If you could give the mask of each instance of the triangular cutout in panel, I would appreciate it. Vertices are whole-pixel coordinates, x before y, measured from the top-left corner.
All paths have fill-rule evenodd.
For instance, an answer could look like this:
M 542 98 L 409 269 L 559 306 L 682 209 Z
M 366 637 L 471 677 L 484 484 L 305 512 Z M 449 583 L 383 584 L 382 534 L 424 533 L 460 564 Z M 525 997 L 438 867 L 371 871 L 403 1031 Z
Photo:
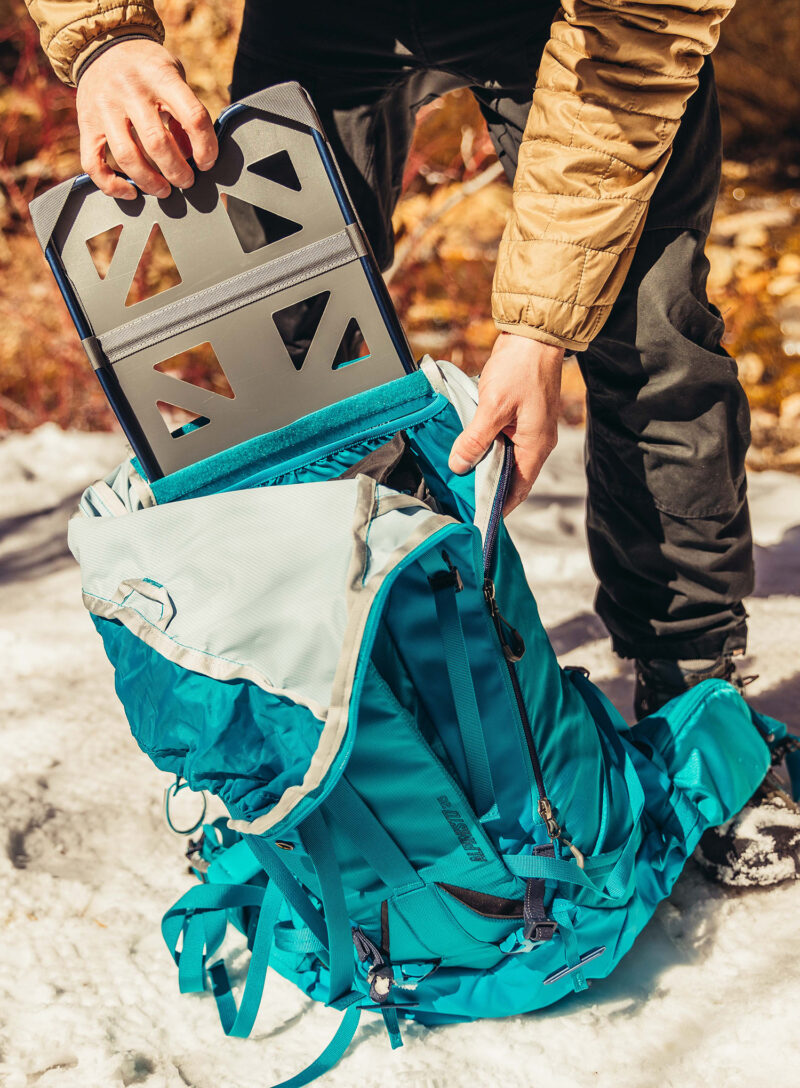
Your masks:
M 314 337 L 318 328 L 330 295 L 330 291 L 325 291 L 275 312 L 273 318 L 294 367 L 299 371 L 304 364 Z
M 123 227 L 119 224 L 104 231 L 86 240 L 86 244 L 100 279 L 105 279 L 118 244 Z
M 278 214 L 257 207 L 230 194 L 222 193 L 222 200 L 244 252 L 249 253 L 284 239 L 302 230 L 302 225 Z
M 351 318 L 343 335 L 332 364 L 332 369 L 337 370 L 365 358 L 369 357 L 370 351 L 356 318 Z
M 199 415 L 172 403 L 159 400 L 156 405 L 170 434 L 173 438 L 179 438 L 193 430 L 198 429 L 210 423 L 210 418 Z
M 154 365 L 155 370 L 193 385 L 230 399 L 234 398 L 235 394 L 210 343 L 206 342 L 175 355 Z
M 277 183 L 295 191 L 301 191 L 301 183 L 288 151 L 282 150 L 266 157 L 248 166 L 248 170 L 258 176 Z
M 128 295 L 125 301 L 126 306 L 134 305 L 181 283 L 181 278 L 174 260 L 159 225 L 154 224 L 146 243 L 135 272 Z

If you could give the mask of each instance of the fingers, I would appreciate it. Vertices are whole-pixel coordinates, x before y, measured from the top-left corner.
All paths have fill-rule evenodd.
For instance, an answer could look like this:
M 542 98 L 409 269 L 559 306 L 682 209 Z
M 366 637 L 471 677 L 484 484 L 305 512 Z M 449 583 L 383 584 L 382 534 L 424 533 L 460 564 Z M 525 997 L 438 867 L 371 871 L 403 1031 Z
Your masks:
M 449 459 L 449 467 L 455 474 L 462 475 L 472 470 L 482 458 L 497 436 L 510 421 L 509 415 L 491 398 L 481 396 L 479 401 L 475 416 L 453 444 Z
M 164 123 L 165 118 L 154 105 L 148 103 L 148 109 L 135 104 L 130 111 L 130 120 L 138 143 L 156 169 L 155 173 L 172 185 L 182 189 L 190 187 L 194 181 L 194 175 L 192 170 L 178 146 L 174 136 Z M 112 148 L 113 153 L 122 167 L 114 146 Z M 162 180 L 161 189 L 166 188 L 165 196 L 169 191 L 169 186 L 164 187 Z M 138 177 L 130 176 L 139 184 Z M 156 196 L 163 195 L 155 191 Z
M 179 78 L 170 83 L 167 93 L 162 96 L 164 106 L 187 135 L 191 146 L 191 152 L 198 169 L 205 171 L 211 168 L 216 160 L 218 152 L 218 142 L 209 113 L 184 81 Z
M 218 153 L 217 141 L 209 114 L 185 82 L 181 64 L 155 41 L 123 41 L 97 59 L 80 79 L 77 97 L 78 120 L 81 133 L 81 160 L 84 169 L 103 192 L 118 199 L 132 199 L 137 191 L 111 168 L 115 164 L 144 192 L 162 199 L 169 194 L 171 187 L 188 188 L 194 183 L 194 173 L 188 159 L 193 156 L 198 169 L 207 170 L 214 164 Z M 107 163 L 107 151 L 115 162 Z
M 134 138 L 129 123 L 115 116 L 108 125 L 107 139 L 108 147 L 119 169 L 143 191 L 159 198 L 165 198 L 170 193 L 170 185 L 147 160 L 141 148 Z
M 542 435 L 538 441 L 525 447 L 514 445 L 515 468 L 503 508 L 503 515 L 506 516 L 527 498 L 547 458 L 555 447 L 557 440 L 557 432 L 553 431 L 552 435 Z
M 102 133 L 88 132 L 85 127 L 81 129 L 80 149 L 82 169 L 87 173 L 98 188 L 107 195 L 113 198 L 125 200 L 134 199 L 137 195 L 134 187 L 111 169 L 106 160 L 106 141 Z

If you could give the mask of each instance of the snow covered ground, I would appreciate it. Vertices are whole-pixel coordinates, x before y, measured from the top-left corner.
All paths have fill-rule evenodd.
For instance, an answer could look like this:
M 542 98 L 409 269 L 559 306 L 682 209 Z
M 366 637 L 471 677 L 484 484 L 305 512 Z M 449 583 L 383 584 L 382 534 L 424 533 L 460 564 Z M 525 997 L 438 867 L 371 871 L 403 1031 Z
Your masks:
M 176 974 L 159 934 L 160 915 L 191 883 L 182 860 L 182 843 L 163 825 L 160 794 L 167 782 L 135 747 L 114 694 L 112 675 L 80 600 L 78 571 L 66 551 L 64 527 L 80 490 L 123 455 L 115 436 L 65 434 L 50 426 L 0 442 L 0 979 L 0 1084 L 5 1088 L 182 1088 L 264 1088 L 298 1071 L 321 1049 L 337 1018 L 273 975 L 252 1038 L 243 1042 L 223 1038 L 211 998 L 179 996 Z M 347 1056 L 323 1083 L 371 1087 L 388 1084 L 418 1088 L 583 1088 L 589 1086 L 684 1088 L 790 1088 L 800 1083 L 796 1012 L 800 989 L 800 883 L 764 892 L 728 894 L 708 883 L 692 865 L 613 977 L 541 1014 L 438 1029 L 406 1028 L 404 1049 L 391 1053 L 379 1023 L 366 1021 Z M 544 617 L 563 662 L 585 664 L 622 708 L 630 707 L 631 685 L 628 666 L 613 659 L 591 605 L 594 582 L 585 550 L 580 432 L 566 431 L 529 501 L 511 522 Z M 800 722 L 800 478 L 765 472 L 750 481 L 760 572 L 750 607 L 752 654 L 746 665 L 761 677 L 749 690 L 759 709 Z

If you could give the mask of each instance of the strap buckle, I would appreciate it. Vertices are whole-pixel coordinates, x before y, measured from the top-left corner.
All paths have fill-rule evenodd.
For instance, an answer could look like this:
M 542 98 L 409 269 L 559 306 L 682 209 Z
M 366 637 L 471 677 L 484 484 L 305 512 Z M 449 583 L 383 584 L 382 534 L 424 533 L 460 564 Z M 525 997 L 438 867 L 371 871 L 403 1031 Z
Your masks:
M 523 930 L 523 935 L 525 939 L 537 942 L 547 941 L 553 938 L 554 934 L 558 929 L 558 923 L 551 919 L 542 919 L 540 920 L 532 920 L 524 925 Z
M 428 576 L 428 580 L 431 587 L 434 592 L 438 592 L 442 590 L 453 588 L 457 594 L 463 589 L 463 581 L 457 568 L 455 567 L 446 551 L 442 551 L 441 555 L 447 565 L 448 570 L 439 570 Z

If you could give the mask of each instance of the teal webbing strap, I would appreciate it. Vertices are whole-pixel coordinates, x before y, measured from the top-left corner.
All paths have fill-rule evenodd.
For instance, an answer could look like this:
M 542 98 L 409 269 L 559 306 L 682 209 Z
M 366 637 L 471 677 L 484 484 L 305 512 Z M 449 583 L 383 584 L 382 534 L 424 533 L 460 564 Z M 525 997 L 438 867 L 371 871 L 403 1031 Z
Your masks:
M 293 954 L 324 953 L 327 959 L 327 947 L 306 927 L 296 928 L 290 923 L 284 923 L 277 924 L 275 931 L 275 948 Z
M 221 942 L 220 932 L 224 935 L 225 910 L 243 907 L 260 907 L 264 896 L 264 888 L 247 885 L 201 885 L 188 891 L 162 918 L 162 935 L 184 979 L 195 984 L 202 978 L 202 966 L 199 970 L 192 962 L 193 957 L 207 960 Z M 182 933 L 184 938 L 186 953 L 177 949 Z M 202 981 L 194 990 L 182 990 L 182 992 L 195 992 L 204 988 Z M 203 929 L 193 923 L 195 918 L 202 921 Z
M 564 948 L 566 964 L 569 969 L 569 976 L 574 992 L 581 992 L 589 987 L 582 966 L 582 960 L 568 907 L 557 902 L 553 906 L 552 915 L 557 924 Z
M 261 866 L 254 857 L 246 842 L 240 840 L 220 853 L 211 863 L 206 873 L 206 880 L 211 883 L 245 883 L 250 880 L 261 871 Z
M 183 929 L 183 940 L 178 964 L 180 993 L 197 993 L 205 990 L 205 972 L 207 960 L 211 957 L 223 941 L 227 924 L 227 918 L 224 911 L 214 911 L 187 915 Z
M 513 855 L 504 853 L 503 859 L 510 872 L 514 875 L 527 879 L 536 878 L 558 881 L 584 887 L 609 900 L 618 900 L 624 898 L 627 893 L 627 884 L 617 879 L 609 880 L 614 874 L 613 868 L 607 879 L 596 880 L 590 875 L 593 870 L 592 862 L 598 859 L 585 858 L 585 866 L 582 870 L 574 859 L 560 859 L 537 855 L 527 854 Z M 623 870 L 627 865 L 627 858 L 624 858 Z M 619 857 L 614 865 L 619 865 Z
M 226 1035 L 236 1037 L 247 1037 L 252 1029 L 261 1002 L 273 941 L 274 929 L 282 902 L 282 896 L 277 886 L 269 882 L 260 909 L 253 946 L 244 989 L 238 1009 L 230 986 L 229 976 L 223 961 L 218 961 L 209 968 L 209 974 L 222 1026 Z
M 315 869 L 321 893 L 328 936 L 329 961 L 328 966 L 330 978 L 328 1005 L 351 992 L 354 977 L 355 955 L 350 924 L 341 877 L 341 871 L 332 846 L 330 834 L 322 814 L 318 808 L 304 821 L 299 830 L 303 844 Z
M 180 992 L 201 992 L 205 987 L 205 973 L 208 969 L 223 1028 L 227 1035 L 245 1036 L 251 1030 L 262 996 L 274 928 L 282 898 L 277 887 L 270 886 L 266 889 L 249 885 L 202 885 L 185 894 L 162 919 L 162 934 L 178 966 Z M 245 907 L 259 907 L 259 920 L 240 1009 L 238 1013 L 224 966 L 220 961 L 207 969 L 208 960 L 223 939 L 227 923 L 226 910 Z M 177 946 L 182 934 L 184 940 L 179 952 Z
M 324 1051 L 302 1071 L 289 1079 L 272 1086 L 272 1088 L 301 1088 L 327 1073 L 341 1058 L 348 1048 L 357 1030 L 362 1010 L 354 1003 L 364 995 L 353 995 L 353 1003 L 348 1006 L 336 1032 Z
M 307 924 L 311 937 L 321 943 L 320 957 L 327 960 L 330 978 L 328 1004 L 345 1013 L 334 1036 L 321 1055 L 300 1073 L 272 1088 L 301 1088 L 329 1070 L 340 1060 L 353 1038 L 358 1026 L 361 1010 L 358 1006 L 365 995 L 352 989 L 355 966 L 355 955 L 339 867 L 333 850 L 328 829 L 321 812 L 317 810 L 307 817 L 300 829 L 303 845 L 314 866 L 321 893 L 325 917 L 324 922 L 305 890 L 289 871 L 275 849 L 262 837 L 245 836 L 250 848 L 262 864 L 273 885 L 279 888 L 293 909 Z
M 423 886 L 423 882 L 414 868 L 360 795 L 346 778 L 342 777 L 326 801 L 326 810 L 330 817 L 341 829 L 387 887 L 396 892 L 400 892 Z
M 290 906 L 317 939 L 324 950 L 321 957 L 326 964 L 328 943 L 325 920 L 312 903 L 306 891 L 285 865 L 278 855 L 278 851 L 265 840 L 257 836 L 245 835 L 245 840 L 271 881 L 278 886 Z
M 449 680 L 468 770 L 473 802 L 479 817 L 486 817 L 496 805 L 495 794 L 481 720 L 469 660 L 467 645 L 459 612 L 458 595 L 462 587 L 457 571 L 444 565 L 439 553 L 426 553 L 419 558 L 431 584 Z
M 383 1006 L 381 1011 L 389 1038 L 393 1050 L 403 1046 L 402 1036 L 400 1030 L 397 1009 L 391 1005 Z

